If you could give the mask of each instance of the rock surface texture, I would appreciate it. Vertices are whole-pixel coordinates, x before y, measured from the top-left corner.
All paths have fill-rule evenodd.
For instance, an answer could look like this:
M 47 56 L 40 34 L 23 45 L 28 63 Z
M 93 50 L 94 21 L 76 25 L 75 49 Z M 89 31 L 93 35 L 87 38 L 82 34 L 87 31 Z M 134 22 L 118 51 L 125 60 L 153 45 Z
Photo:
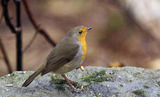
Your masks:
M 14 72 L 5 76 L 0 77 L 0 97 L 31 97 L 29 96 L 36 97 L 160 97 L 160 70 L 153 70 L 140 68 L 132 67 L 114 68 L 92 67 L 85 67 L 83 72 L 79 68 L 78 70 L 74 70 L 66 74 L 66 76 L 71 80 L 76 82 L 72 82 L 72 83 L 76 88 L 81 89 L 82 89 L 79 93 L 74 92 L 64 80 L 59 80 L 63 78 L 59 75 L 57 75 L 50 73 L 43 76 L 39 76 L 27 87 L 20 87 L 23 83 L 28 77 L 30 75 L 34 72 L 32 71 L 28 71 Z

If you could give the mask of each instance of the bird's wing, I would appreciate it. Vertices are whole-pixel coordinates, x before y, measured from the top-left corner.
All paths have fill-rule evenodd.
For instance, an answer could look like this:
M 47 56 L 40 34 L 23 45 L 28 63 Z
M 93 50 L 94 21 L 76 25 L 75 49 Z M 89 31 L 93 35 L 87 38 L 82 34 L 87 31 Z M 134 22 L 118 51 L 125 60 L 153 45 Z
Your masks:
M 55 71 L 61 67 L 62 66 L 71 61 L 76 55 L 78 51 L 79 47 L 80 46 L 76 44 L 74 45 L 69 45 L 61 44 L 63 45 L 59 44 L 61 45 L 57 45 L 60 47 L 58 47 L 53 50 L 47 58 L 47 59 L 46 63 L 47 61 L 46 68 L 43 70 L 42 75 L 43 75 L 51 71 Z M 62 46 L 61 48 L 60 46 Z

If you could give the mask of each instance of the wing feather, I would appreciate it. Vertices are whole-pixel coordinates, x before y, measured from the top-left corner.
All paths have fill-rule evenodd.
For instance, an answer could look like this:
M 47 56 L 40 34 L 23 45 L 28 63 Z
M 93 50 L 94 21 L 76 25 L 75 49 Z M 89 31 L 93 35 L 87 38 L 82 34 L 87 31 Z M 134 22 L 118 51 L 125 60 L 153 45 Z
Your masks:
M 74 46 L 72 42 L 72 45 L 68 45 L 62 44 L 56 46 L 60 46 L 56 48 L 49 54 L 49 56 L 47 58 L 47 63 L 46 67 L 42 73 L 42 75 L 43 75 L 51 71 L 55 71 L 61 67 L 62 66 L 71 61 L 76 55 L 78 51 L 79 47 L 79 46 L 78 44 L 74 44 Z M 64 47 L 59 47 L 62 46 Z

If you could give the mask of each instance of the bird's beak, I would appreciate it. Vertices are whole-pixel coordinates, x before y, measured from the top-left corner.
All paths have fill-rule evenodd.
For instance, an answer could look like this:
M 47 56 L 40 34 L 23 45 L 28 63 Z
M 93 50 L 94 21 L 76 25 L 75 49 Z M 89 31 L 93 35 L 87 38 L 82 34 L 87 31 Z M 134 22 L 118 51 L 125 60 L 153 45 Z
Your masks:
M 85 30 L 88 31 L 92 29 L 92 27 L 89 27 Z

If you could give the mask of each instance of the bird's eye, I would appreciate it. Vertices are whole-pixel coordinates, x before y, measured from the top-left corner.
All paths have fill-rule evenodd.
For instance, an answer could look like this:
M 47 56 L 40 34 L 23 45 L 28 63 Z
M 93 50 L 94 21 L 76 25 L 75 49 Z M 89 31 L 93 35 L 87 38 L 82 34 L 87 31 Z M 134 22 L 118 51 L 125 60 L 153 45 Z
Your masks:
M 82 34 L 82 31 L 79 31 L 79 34 Z

